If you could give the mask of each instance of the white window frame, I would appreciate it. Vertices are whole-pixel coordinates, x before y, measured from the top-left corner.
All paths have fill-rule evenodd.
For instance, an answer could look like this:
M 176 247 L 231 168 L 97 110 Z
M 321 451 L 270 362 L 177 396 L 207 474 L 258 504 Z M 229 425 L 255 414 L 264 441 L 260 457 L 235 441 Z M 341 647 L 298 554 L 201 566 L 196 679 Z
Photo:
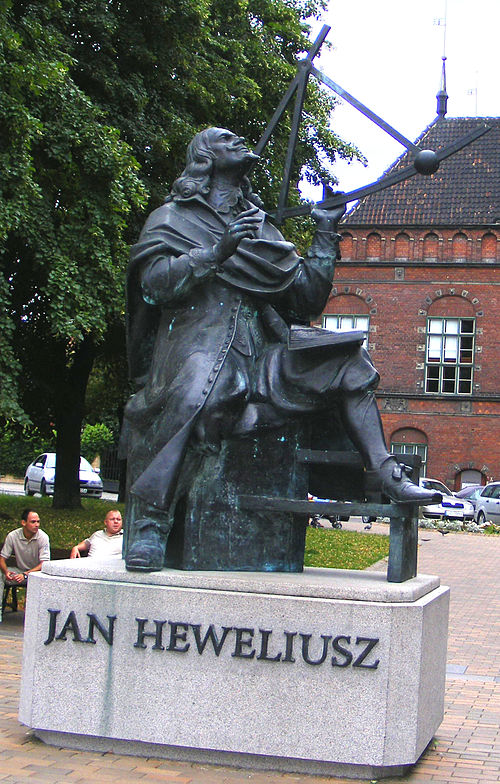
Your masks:
M 323 314 L 323 328 L 338 332 L 343 332 L 355 330 L 363 330 L 365 337 L 362 347 L 368 350 L 368 345 L 370 318 L 369 314 Z
M 421 476 L 426 476 L 427 456 L 428 449 L 427 444 L 416 442 L 405 442 L 393 441 L 391 444 L 391 453 L 399 455 L 411 454 L 412 455 L 416 454 L 420 456 L 422 461 L 421 466 Z
M 426 394 L 461 395 L 471 395 L 473 391 L 473 377 L 475 346 L 475 319 L 471 317 L 437 317 L 430 316 L 427 320 L 425 374 L 425 390 Z

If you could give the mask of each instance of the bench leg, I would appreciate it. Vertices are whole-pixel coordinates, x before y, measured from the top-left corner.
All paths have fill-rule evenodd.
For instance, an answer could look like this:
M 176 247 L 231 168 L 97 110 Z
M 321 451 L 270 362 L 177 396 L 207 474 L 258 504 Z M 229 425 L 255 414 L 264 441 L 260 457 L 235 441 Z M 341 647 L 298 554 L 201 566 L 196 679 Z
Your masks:
M 390 544 L 387 577 L 388 582 L 403 582 L 416 576 L 417 572 L 418 521 L 418 507 L 410 506 L 408 512 L 408 516 L 401 518 L 390 518 Z

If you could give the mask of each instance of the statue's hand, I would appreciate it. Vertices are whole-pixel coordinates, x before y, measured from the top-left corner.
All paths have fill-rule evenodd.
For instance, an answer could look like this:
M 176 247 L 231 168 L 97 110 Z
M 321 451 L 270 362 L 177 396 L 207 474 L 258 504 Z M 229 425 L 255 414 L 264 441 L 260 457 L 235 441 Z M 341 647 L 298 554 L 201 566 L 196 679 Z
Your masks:
M 311 212 L 311 216 L 317 224 L 318 231 L 337 232 L 337 225 L 346 210 L 346 205 L 344 204 L 329 210 L 322 209 L 315 207 Z
M 234 253 L 240 242 L 244 238 L 255 238 L 261 221 L 258 207 L 253 207 L 241 213 L 235 218 L 228 223 L 222 236 L 218 243 L 214 246 L 214 251 L 216 263 L 220 264 L 230 257 Z

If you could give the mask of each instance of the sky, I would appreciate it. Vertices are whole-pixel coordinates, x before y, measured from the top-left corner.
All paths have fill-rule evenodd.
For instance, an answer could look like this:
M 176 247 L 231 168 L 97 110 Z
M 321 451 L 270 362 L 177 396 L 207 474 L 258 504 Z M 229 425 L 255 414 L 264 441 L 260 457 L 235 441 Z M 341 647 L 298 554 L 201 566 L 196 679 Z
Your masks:
M 315 39 L 324 23 L 332 27 L 327 39 L 334 45 L 329 52 L 324 45 L 314 62 L 325 74 L 413 142 L 436 116 L 436 94 L 440 88 L 443 52 L 446 56 L 446 72 L 448 100 L 448 116 L 500 116 L 500 0 L 374 0 L 330 0 L 328 9 L 312 29 L 311 40 Z M 332 115 L 332 127 L 342 138 L 355 144 L 368 160 L 368 166 L 338 162 L 333 170 L 339 181 L 338 189 L 348 191 L 375 181 L 406 149 L 342 100 Z M 320 199 L 320 190 L 306 188 L 302 194 L 311 199 Z

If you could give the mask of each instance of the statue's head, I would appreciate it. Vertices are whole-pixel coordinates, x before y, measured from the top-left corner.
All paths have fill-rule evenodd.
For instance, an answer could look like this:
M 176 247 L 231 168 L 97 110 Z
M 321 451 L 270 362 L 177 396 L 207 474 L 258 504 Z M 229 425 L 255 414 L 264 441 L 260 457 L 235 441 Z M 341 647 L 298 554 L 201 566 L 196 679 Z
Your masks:
M 169 199 L 188 198 L 196 194 L 207 195 L 210 190 L 210 181 L 215 170 L 233 167 L 237 167 L 241 174 L 241 186 L 246 195 L 252 191 L 246 173 L 252 164 L 259 157 L 248 149 L 243 138 L 226 129 L 211 127 L 196 134 L 187 148 L 186 161 L 186 166 L 183 172 L 173 185 Z

